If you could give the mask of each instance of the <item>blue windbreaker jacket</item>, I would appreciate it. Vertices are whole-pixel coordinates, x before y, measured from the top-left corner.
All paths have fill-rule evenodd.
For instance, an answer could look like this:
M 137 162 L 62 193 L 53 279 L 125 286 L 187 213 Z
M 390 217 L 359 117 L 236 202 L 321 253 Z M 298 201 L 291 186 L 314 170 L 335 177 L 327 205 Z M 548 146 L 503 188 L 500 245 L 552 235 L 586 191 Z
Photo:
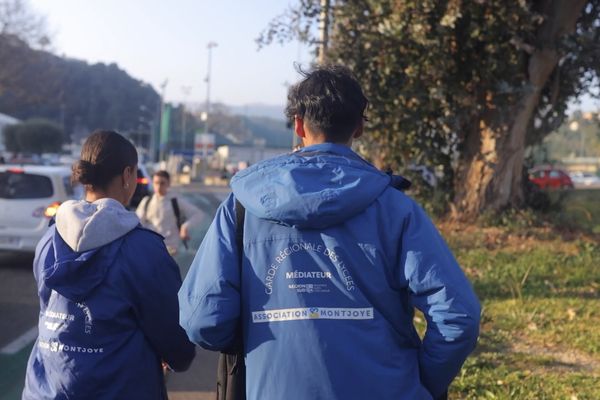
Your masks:
M 28 363 L 25 386 L 22 398 L 27 400 L 56 399 L 167 399 L 161 364 L 162 359 L 176 370 L 186 370 L 194 356 L 194 347 L 178 323 L 178 307 L 177 292 L 182 284 L 179 269 L 167 252 L 161 236 L 141 227 L 135 214 L 127 211 L 114 200 L 104 199 L 94 203 L 70 202 L 59 209 L 57 224 L 50 227 L 38 245 L 34 262 L 34 272 L 40 299 L 39 336 L 34 346 Z
M 377 170 L 345 146 L 325 143 L 313 146 L 257 164 L 238 173 L 232 180 L 233 193 L 221 206 L 199 250 L 180 291 L 180 322 L 192 340 L 207 349 L 222 350 L 233 345 L 238 319 L 242 317 L 248 398 L 264 400 L 353 399 L 432 399 L 444 393 L 475 345 L 478 334 L 480 307 L 472 288 L 443 240 L 425 213 L 415 202 L 392 186 L 392 177 Z M 235 197 L 246 207 L 241 283 L 235 232 Z M 422 342 L 413 327 L 414 307 L 424 312 L 428 329 Z

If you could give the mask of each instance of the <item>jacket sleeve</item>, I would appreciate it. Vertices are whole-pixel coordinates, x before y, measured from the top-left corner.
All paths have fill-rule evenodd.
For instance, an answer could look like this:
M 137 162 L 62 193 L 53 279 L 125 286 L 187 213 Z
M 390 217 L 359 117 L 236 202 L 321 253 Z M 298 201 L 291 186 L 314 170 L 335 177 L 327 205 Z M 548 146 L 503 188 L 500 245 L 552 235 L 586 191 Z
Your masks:
M 239 260 L 235 236 L 234 198 L 231 194 L 219 208 L 213 221 L 201 245 L 179 292 L 180 316 L 180 323 L 187 333 L 190 340 L 208 350 L 225 350 L 233 345 L 240 312 L 240 295 Z
M 202 222 L 204 214 L 201 210 L 187 200 L 183 198 L 179 197 L 178 201 L 182 210 L 185 221 L 182 225 L 189 229 L 197 226 Z
M 146 337 L 160 358 L 176 371 L 182 371 L 188 368 L 195 355 L 194 345 L 188 340 L 183 330 L 178 324 L 178 305 L 177 292 L 181 285 L 181 277 L 178 266 L 169 254 L 160 236 L 146 231 L 140 231 L 137 236 L 127 242 L 128 259 L 131 266 L 128 282 L 132 293 L 134 311 L 138 319 L 139 324 Z
M 421 380 L 435 399 L 443 394 L 459 371 L 466 358 L 475 346 L 479 332 L 480 306 L 477 298 L 468 280 L 460 268 L 443 239 L 423 210 L 413 202 L 412 211 L 404 218 L 400 254 L 400 272 L 403 285 L 408 287 L 412 305 L 424 313 L 427 323 L 427 329 L 419 353 Z

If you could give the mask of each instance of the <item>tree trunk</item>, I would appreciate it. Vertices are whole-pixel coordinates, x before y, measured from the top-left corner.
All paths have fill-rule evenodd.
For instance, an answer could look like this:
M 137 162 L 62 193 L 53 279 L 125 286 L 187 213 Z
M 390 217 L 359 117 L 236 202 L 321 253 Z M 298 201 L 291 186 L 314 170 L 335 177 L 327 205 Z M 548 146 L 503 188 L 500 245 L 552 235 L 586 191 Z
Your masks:
M 455 184 L 456 197 L 452 209 L 453 217 L 464 220 L 473 219 L 483 210 L 499 211 L 511 207 L 520 207 L 523 203 L 522 174 L 524 160 L 525 140 L 542 92 L 561 57 L 557 47 L 561 36 L 574 31 L 577 19 L 585 6 L 587 0 L 546 0 L 541 2 L 540 8 L 545 20 L 540 27 L 537 36 L 538 47 L 530 54 L 528 65 L 528 90 L 522 97 L 518 104 L 496 113 L 495 118 L 484 116 L 473 122 L 471 132 L 467 133 L 464 149 L 457 172 Z

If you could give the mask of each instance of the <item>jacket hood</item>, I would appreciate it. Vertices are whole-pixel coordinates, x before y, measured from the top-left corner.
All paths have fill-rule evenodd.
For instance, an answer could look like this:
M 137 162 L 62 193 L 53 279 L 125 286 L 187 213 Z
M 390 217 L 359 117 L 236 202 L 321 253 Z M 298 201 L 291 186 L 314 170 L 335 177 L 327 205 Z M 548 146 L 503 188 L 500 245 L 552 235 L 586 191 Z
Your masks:
M 259 218 L 294 227 L 320 229 L 338 224 L 360 213 L 376 200 L 389 185 L 401 186 L 409 182 L 400 177 L 394 177 L 378 170 L 346 146 L 329 143 L 315 145 L 259 163 L 237 173 L 231 180 L 231 186 L 235 196 L 248 211 Z
M 62 204 L 57 211 L 55 229 L 57 234 L 52 235 L 52 249 L 45 260 L 43 268 L 43 275 L 46 286 L 75 301 L 80 301 L 90 292 L 103 281 L 107 271 L 114 261 L 120 247 L 120 238 L 138 226 L 139 221 L 135 213 L 129 212 L 118 202 L 112 199 L 102 199 L 92 203 L 84 201 L 68 201 Z
M 56 220 L 57 231 L 73 251 L 82 252 L 103 246 L 122 236 L 135 228 L 140 222 L 135 213 L 129 211 L 119 202 L 110 198 L 104 198 L 91 203 L 81 200 L 77 201 L 71 200 L 62 204 L 57 211 Z

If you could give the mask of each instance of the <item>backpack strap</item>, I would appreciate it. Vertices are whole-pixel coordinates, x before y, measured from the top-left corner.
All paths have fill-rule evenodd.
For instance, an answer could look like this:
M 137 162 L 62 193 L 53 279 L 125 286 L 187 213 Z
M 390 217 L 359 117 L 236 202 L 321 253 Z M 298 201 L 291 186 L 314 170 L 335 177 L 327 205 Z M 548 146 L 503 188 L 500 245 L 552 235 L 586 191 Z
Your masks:
M 236 225 L 236 241 L 238 260 L 238 266 L 237 264 L 240 286 L 239 285 L 240 298 L 240 311 L 242 308 L 242 271 L 244 250 L 243 247 L 244 227 L 245 213 L 245 208 L 236 198 L 235 203 Z M 243 353 L 243 327 L 241 315 L 238 322 L 238 331 L 236 334 L 236 342 L 234 346 L 236 352 Z
M 390 185 L 396 189 L 403 192 L 404 191 L 410 188 L 412 184 L 412 182 L 402 176 L 396 175 L 394 175 L 391 169 L 387 169 L 385 172 L 390 178 Z
M 142 198 L 141 202 L 145 202 L 143 206 L 143 217 L 147 222 L 147 215 L 150 202 L 153 195 L 152 196 L 148 196 L 148 195 Z
M 235 201 L 236 223 L 236 242 L 238 249 L 238 255 L 240 262 L 240 283 L 241 281 L 241 262 L 243 255 L 243 242 L 244 230 L 245 210 L 244 206 L 236 199 Z
M 246 400 L 246 371 L 243 347 L 243 331 L 242 316 L 240 315 L 234 342 L 232 348 L 222 351 L 219 356 L 217 372 L 217 400 Z M 241 303 L 242 295 L 241 290 L 242 286 L 243 242 L 245 208 L 236 198 L 235 203 L 236 225 L 236 239 L 237 251 L 239 258 L 238 268 L 240 279 L 240 314 L 242 307 Z
M 176 222 L 178 230 L 179 232 L 181 229 L 182 224 L 183 226 L 183 222 L 181 213 L 177 198 L 174 196 L 171 200 L 171 204 L 176 218 Z M 187 240 L 182 240 L 182 242 L 185 248 L 188 249 L 188 245 Z
M 176 197 L 171 198 L 171 203 L 176 219 L 176 223 L 179 230 L 180 230 L 183 223 L 182 221 L 180 208 L 179 207 L 178 201 Z

